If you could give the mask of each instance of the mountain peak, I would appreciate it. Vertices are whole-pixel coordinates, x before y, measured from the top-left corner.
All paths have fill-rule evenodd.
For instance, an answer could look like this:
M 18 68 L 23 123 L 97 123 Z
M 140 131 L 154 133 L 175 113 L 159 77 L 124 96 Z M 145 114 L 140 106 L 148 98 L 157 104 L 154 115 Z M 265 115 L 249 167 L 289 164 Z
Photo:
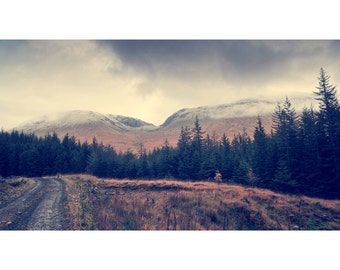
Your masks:
M 141 128 L 143 127 L 154 128 L 156 127 L 152 124 L 141 120 L 136 118 L 125 116 L 120 115 L 116 115 L 108 114 L 107 117 L 114 121 L 117 121 L 123 124 L 128 127 L 133 128 Z
M 156 127 L 151 124 L 135 118 L 109 114 L 105 115 L 97 112 L 84 110 L 72 110 L 70 111 L 62 112 L 45 115 L 39 117 L 25 122 L 14 129 L 21 130 L 28 132 L 35 132 L 44 130 L 45 131 L 51 132 L 59 130 L 75 129 L 80 128 L 83 126 L 96 126 L 98 125 L 105 126 L 114 130 L 124 131 L 128 130 L 132 128 L 141 128 L 145 127 L 148 129 Z
M 16 130 L 26 133 L 34 133 L 39 136 L 44 136 L 49 133 L 56 132 L 61 138 L 67 133 L 74 136 L 81 141 L 91 141 L 94 136 L 100 141 L 106 144 L 110 144 L 118 150 L 126 151 L 127 149 L 134 150 L 141 142 L 149 150 L 163 145 L 166 138 L 171 145 L 176 145 L 180 131 L 181 126 L 192 126 L 197 116 L 203 128 L 208 134 L 216 133 L 217 137 L 225 134 L 230 138 L 246 129 L 249 135 L 253 133 L 256 122 L 257 116 L 260 115 L 266 131 L 270 131 L 271 123 L 271 115 L 275 108 L 277 102 L 258 99 L 246 99 L 235 102 L 213 106 L 203 106 L 195 108 L 185 108 L 180 110 L 169 116 L 161 126 L 156 126 L 136 118 L 126 116 L 109 114 L 105 115 L 97 112 L 77 110 L 43 116 L 24 123 L 17 127 Z M 310 104 L 311 99 L 305 98 L 298 99 L 292 99 L 293 106 L 299 110 L 302 104 L 306 105 Z
M 164 127 L 170 124 L 175 122 L 194 121 L 197 116 L 199 120 L 219 119 L 232 118 L 237 118 L 253 116 L 265 114 L 272 112 L 274 107 L 275 103 L 270 101 L 254 99 L 244 99 L 236 102 L 214 106 L 205 106 L 193 108 L 187 108 L 179 110 L 169 117 L 166 120 L 162 125 Z

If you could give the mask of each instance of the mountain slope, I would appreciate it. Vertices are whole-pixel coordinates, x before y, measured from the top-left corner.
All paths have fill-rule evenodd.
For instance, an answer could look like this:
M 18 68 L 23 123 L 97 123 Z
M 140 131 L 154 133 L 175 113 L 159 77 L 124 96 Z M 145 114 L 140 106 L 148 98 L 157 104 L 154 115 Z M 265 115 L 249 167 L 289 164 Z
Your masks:
M 62 113 L 47 115 L 43 116 L 40 118 L 25 122 L 15 129 L 21 129 L 27 132 L 31 131 L 44 130 L 50 130 L 55 129 L 62 130 L 72 128 L 77 128 L 83 125 L 102 125 L 117 131 L 127 131 L 132 128 L 139 128 L 146 127 L 150 128 L 155 127 L 151 124 L 138 119 L 117 115 L 104 115 L 96 112 L 90 111 L 75 110 Z
M 208 120 L 227 119 L 247 117 L 253 117 L 259 115 L 267 114 L 273 110 L 275 103 L 267 101 L 254 99 L 250 99 L 246 100 L 242 100 L 238 102 L 229 104 L 225 104 L 216 106 L 208 106 L 195 108 L 185 109 L 180 110 L 169 117 L 166 120 L 162 125 L 162 128 L 175 123 L 177 124 L 179 123 L 191 121 L 191 122 L 195 121 L 196 115 L 201 121 Z
M 104 115 L 96 112 L 76 110 L 52 115 L 44 116 L 34 120 L 28 121 L 15 128 L 17 130 L 22 131 L 25 133 L 33 133 L 39 136 L 45 136 L 46 134 L 55 132 L 62 138 L 67 132 L 70 136 L 74 136 L 82 142 L 86 141 L 91 142 L 94 136 L 99 141 L 101 141 L 105 144 L 111 144 L 119 149 L 127 149 L 126 145 L 130 146 L 133 139 L 131 135 L 133 130 L 142 130 L 144 127 L 146 130 L 155 129 L 155 126 L 138 119 L 117 115 Z M 122 144 L 122 148 L 118 146 Z
M 73 111 L 52 115 L 44 116 L 38 119 L 26 122 L 14 129 L 28 133 L 34 133 L 39 136 L 44 136 L 48 133 L 56 132 L 61 138 L 67 133 L 74 136 L 82 142 L 86 141 L 91 142 L 94 137 L 105 144 L 110 144 L 118 150 L 125 151 L 129 149 L 136 151 L 141 143 L 149 150 L 163 145 L 166 138 L 171 145 L 175 146 L 178 140 L 181 128 L 185 126 L 192 128 L 197 116 L 203 129 L 208 134 L 212 135 L 214 133 L 220 139 L 224 132 L 231 141 L 234 135 L 246 131 L 249 136 L 252 136 L 257 121 L 257 117 L 260 115 L 266 131 L 270 133 L 271 125 L 271 115 L 275 108 L 275 103 L 266 100 L 248 99 L 233 103 L 214 106 L 207 106 L 203 107 L 182 109 L 169 116 L 162 125 L 158 126 L 151 124 L 135 118 L 110 114 L 106 115 L 90 111 Z M 304 103 L 308 102 L 308 99 L 303 99 Z
M 260 114 L 265 129 L 269 132 L 271 127 L 271 113 L 275 107 L 275 103 L 268 101 L 253 99 L 248 99 L 233 103 L 214 106 L 207 106 L 195 108 L 190 108 L 179 110 L 169 117 L 166 120 L 160 127 L 158 131 L 162 133 L 163 137 L 163 143 L 165 136 L 173 146 L 177 143 L 181 128 L 186 126 L 192 128 L 197 116 L 203 129 L 208 134 L 212 135 L 214 133 L 219 139 L 225 133 L 229 139 L 232 139 L 234 135 L 246 131 L 248 135 L 252 136 L 255 127 L 257 122 L 257 118 Z M 159 145 L 162 142 L 158 141 Z

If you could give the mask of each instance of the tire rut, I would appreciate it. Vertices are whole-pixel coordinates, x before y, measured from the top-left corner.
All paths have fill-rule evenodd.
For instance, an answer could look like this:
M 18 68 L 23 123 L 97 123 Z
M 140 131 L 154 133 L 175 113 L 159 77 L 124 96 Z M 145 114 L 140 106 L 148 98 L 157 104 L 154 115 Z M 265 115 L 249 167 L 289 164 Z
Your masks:
M 64 183 L 60 179 L 44 178 L 35 178 L 36 185 L 22 196 L 7 205 L 7 206 L 0 209 L 0 230 L 62 230 L 66 229 L 65 212 L 64 203 L 66 197 Z
M 63 187 L 61 182 L 55 179 L 50 179 L 49 188 L 43 199 L 37 207 L 33 213 L 28 223 L 27 228 L 29 230 L 58 230 L 65 229 L 64 226 L 65 221 L 64 218 L 63 211 L 61 206 L 61 202 Z

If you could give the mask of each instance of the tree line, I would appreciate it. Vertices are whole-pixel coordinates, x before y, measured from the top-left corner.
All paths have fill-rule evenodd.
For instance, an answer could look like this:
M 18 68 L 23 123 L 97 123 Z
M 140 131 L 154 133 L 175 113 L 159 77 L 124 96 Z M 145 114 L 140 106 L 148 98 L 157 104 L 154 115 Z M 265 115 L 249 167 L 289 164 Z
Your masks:
M 220 139 L 214 134 L 205 134 L 197 117 L 192 128 L 182 126 L 177 144 L 174 148 L 165 140 L 164 145 L 147 152 L 141 143 L 137 154 L 131 151 L 117 152 L 112 146 L 99 143 L 95 137 L 91 143 L 81 143 L 73 136 L 66 135 L 61 141 L 55 133 L 47 135 L 43 138 L 14 131 L 10 132 L 0 131 L 0 175 L 6 177 L 13 175 L 36 176 L 75 173 L 87 173 L 104 178 L 157 179 L 204 180 L 213 179 L 218 172 L 224 182 L 271 189 L 276 191 L 335 199 L 340 197 L 340 108 L 336 93 L 336 87 L 330 83 L 330 77 L 321 68 L 315 97 L 319 104 L 318 109 L 304 108 L 301 114 L 297 114 L 288 97 L 276 106 L 272 115 L 273 126 L 270 134 L 266 134 L 259 115 L 252 138 L 246 132 L 240 133 L 230 139 L 224 134 Z

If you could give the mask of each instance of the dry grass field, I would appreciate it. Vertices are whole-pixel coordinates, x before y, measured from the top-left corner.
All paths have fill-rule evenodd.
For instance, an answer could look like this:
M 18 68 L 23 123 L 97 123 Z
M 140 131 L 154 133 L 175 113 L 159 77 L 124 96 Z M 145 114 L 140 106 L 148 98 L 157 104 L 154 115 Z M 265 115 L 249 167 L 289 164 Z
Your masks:
M 15 199 L 19 197 L 27 190 L 34 185 L 34 180 L 28 178 L 20 177 L 14 177 L 9 179 L 1 178 L 0 176 L 0 207 L 7 202 L 11 200 Z
M 70 229 L 75 230 L 340 230 L 340 200 L 326 200 L 301 196 L 284 195 L 263 189 L 243 187 L 237 185 L 221 184 L 210 182 L 190 182 L 167 180 L 129 180 L 101 179 L 86 175 L 67 175 L 62 177 L 66 183 L 69 210 L 68 219 Z

